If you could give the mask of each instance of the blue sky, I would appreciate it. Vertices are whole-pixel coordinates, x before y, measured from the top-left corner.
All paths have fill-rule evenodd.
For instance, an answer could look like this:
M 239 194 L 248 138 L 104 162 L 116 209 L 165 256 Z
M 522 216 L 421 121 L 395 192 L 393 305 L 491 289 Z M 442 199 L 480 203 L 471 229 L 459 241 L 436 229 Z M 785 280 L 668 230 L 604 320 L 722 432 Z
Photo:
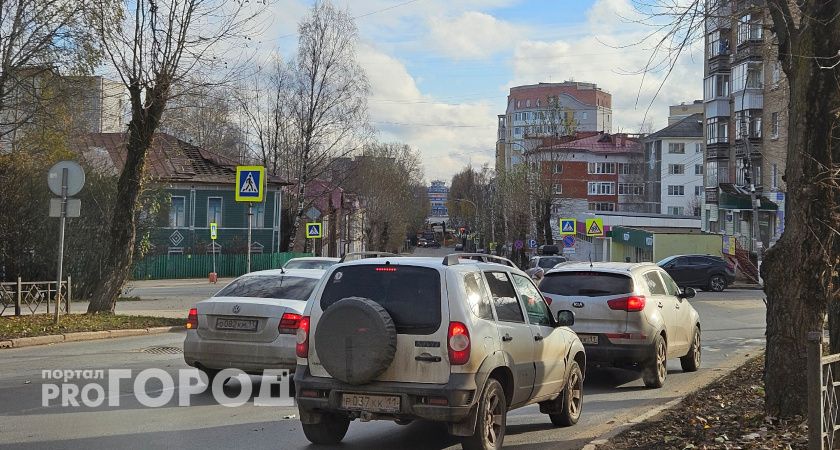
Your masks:
M 422 152 L 426 178 L 447 180 L 465 165 L 493 164 L 497 114 L 503 113 L 508 88 L 521 84 L 570 80 L 594 82 L 613 95 L 614 131 L 639 132 L 644 121 L 655 130 L 667 124 L 667 105 L 691 101 L 702 96 L 702 50 L 696 46 L 679 60 L 672 75 L 652 104 L 653 95 L 665 76 L 661 73 L 647 74 L 644 83 L 637 73 L 649 56 L 649 46 L 643 45 L 623 49 L 618 46 L 639 41 L 650 29 L 626 21 L 635 14 L 629 0 L 333 0 L 357 19 L 360 37 L 358 59 L 366 71 L 372 87 L 368 110 L 381 140 L 405 142 Z M 275 41 L 281 54 L 287 56 L 294 52 L 296 23 L 312 3 L 308 0 L 281 0 L 273 6 L 274 17 L 268 42 Z

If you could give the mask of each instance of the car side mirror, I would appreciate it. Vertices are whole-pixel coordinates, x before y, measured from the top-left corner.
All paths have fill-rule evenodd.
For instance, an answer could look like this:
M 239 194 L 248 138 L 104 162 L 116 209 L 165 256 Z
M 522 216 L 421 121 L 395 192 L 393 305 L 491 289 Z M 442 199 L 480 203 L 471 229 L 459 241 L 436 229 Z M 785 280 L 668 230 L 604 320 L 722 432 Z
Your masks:
M 695 297 L 696 296 L 696 292 L 695 288 L 687 287 L 682 289 L 678 297 L 684 299 L 690 299 Z
M 564 327 L 570 327 L 574 325 L 575 321 L 575 316 L 573 312 L 568 310 L 562 310 L 557 312 L 557 326 Z

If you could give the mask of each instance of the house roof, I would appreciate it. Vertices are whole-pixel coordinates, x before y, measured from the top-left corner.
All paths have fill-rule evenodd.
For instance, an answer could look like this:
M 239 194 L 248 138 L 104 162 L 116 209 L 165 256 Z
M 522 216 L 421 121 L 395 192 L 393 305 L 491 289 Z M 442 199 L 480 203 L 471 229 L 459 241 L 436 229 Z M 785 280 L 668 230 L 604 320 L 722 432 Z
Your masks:
M 665 138 L 703 138 L 703 119 L 704 115 L 701 113 L 695 113 L 676 122 L 648 136 L 645 140 L 653 140 Z
M 597 134 L 565 142 L 537 147 L 536 151 L 553 150 L 569 150 L 586 151 L 594 153 L 609 154 L 641 152 L 641 146 L 638 140 L 629 137 L 625 134 L 619 134 L 597 133 Z
M 164 133 L 156 133 L 146 161 L 146 174 L 156 181 L 195 183 L 234 183 L 237 161 L 191 144 Z M 121 171 L 126 159 L 125 133 L 91 133 L 82 136 L 77 144 L 78 150 L 89 164 L 115 174 Z M 267 180 L 270 185 L 289 185 L 278 177 L 269 175 Z

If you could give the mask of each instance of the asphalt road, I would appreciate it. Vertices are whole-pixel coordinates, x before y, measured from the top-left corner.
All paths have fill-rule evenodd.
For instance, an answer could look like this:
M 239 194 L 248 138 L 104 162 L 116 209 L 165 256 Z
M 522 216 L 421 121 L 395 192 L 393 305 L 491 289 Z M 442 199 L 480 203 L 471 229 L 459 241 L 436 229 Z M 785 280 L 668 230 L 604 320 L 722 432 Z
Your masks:
M 97 408 L 42 405 L 43 384 L 52 382 L 41 378 L 41 370 L 72 369 L 131 369 L 135 376 L 141 369 L 160 368 L 173 375 L 186 367 L 179 352 L 184 334 L 172 333 L 164 335 L 73 343 L 18 349 L 0 350 L 0 447 L 25 449 L 56 448 L 123 449 L 144 448 L 217 449 L 236 448 L 295 449 L 308 447 L 293 407 L 259 407 L 250 402 L 240 407 L 221 406 L 207 393 L 191 396 L 191 406 L 177 406 L 179 389 L 176 382 L 174 399 L 163 408 L 142 407 L 133 394 L 133 379 L 122 382 L 119 392 L 120 407 L 110 407 L 106 404 Z M 506 447 L 520 449 L 577 449 L 610 429 L 640 415 L 654 406 L 684 395 L 741 363 L 747 355 L 759 351 L 764 342 L 764 308 L 760 291 L 730 290 L 719 294 L 701 293 L 691 302 L 700 313 L 704 326 L 704 360 L 702 369 L 694 374 L 681 373 L 678 360 L 669 361 L 669 376 L 663 389 L 647 390 L 636 373 L 615 369 L 591 371 L 585 382 L 584 412 L 579 424 L 570 428 L 554 428 L 535 405 L 509 413 Z M 443 426 L 419 422 L 402 427 L 390 422 L 353 422 L 341 449 L 429 449 L 458 448 L 457 441 L 447 436 Z M 233 397 L 238 391 L 238 382 L 229 382 L 226 391 Z M 162 393 L 160 385 L 151 381 L 149 395 Z

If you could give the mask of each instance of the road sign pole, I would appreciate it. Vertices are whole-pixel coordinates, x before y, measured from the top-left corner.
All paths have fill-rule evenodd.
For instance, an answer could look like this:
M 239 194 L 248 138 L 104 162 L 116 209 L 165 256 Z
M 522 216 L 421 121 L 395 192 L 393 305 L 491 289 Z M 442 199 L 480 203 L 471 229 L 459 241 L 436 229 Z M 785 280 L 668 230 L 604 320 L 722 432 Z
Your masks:
M 63 273 L 63 261 L 65 228 L 67 201 L 68 177 L 68 169 L 63 167 L 62 172 L 61 195 L 60 222 L 58 258 L 57 267 L 57 282 L 55 299 L 54 324 L 58 326 L 59 322 L 61 305 L 61 288 Z
M 248 246 L 247 251 L 247 256 L 246 273 L 251 273 L 251 251 L 252 229 L 252 203 L 248 202 L 248 223 L 247 246 Z

